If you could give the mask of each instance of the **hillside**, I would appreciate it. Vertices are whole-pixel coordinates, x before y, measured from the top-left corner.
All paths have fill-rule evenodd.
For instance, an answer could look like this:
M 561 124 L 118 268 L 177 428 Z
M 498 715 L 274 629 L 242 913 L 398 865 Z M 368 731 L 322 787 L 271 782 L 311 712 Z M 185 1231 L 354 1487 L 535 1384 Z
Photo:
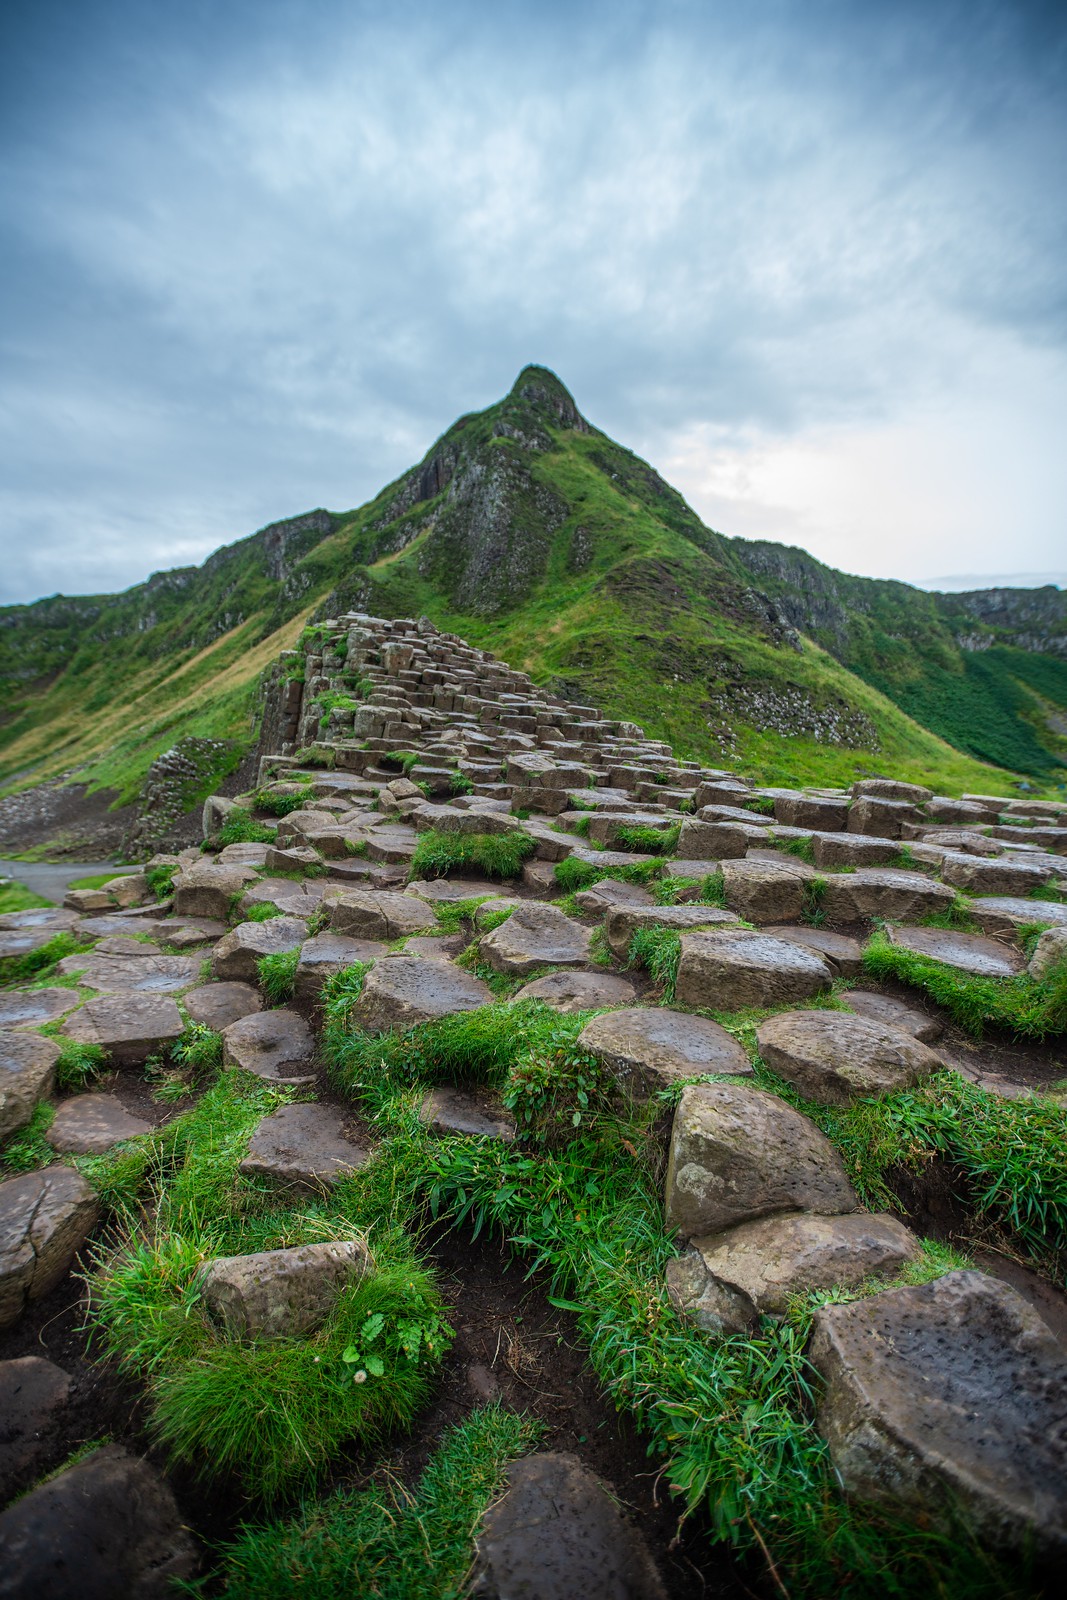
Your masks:
M 559 693 L 638 721 L 688 757 L 738 764 L 760 781 L 838 781 L 885 768 L 947 790 L 1004 787 L 991 762 L 1044 786 L 1062 779 L 1067 737 L 1067 627 L 1058 591 L 932 596 L 899 584 L 848 578 L 784 547 L 727 539 L 710 530 L 653 469 L 586 422 L 563 385 L 545 369 L 530 367 L 502 402 L 455 422 L 418 465 L 358 510 L 340 514 L 320 510 L 277 524 L 213 554 L 202 566 L 162 573 L 118 596 L 50 599 L 0 610 L 0 674 L 6 710 L 0 730 L 0 782 L 21 787 L 64 773 L 135 799 L 152 760 L 185 735 L 220 741 L 201 777 L 204 790 L 254 741 L 254 685 L 262 669 L 314 618 L 357 605 L 382 616 L 421 615 L 495 652 Z

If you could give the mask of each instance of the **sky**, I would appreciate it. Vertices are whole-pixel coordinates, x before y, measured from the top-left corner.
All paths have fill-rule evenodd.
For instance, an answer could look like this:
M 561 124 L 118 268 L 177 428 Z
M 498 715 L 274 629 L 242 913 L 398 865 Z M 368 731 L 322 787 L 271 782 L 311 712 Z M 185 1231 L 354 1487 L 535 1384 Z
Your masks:
M 1067 581 L 1067 6 L 976 0 L 611 0 L 388 0 L 33 0 L 0 12 L 0 602 L 117 590 L 309 507 L 354 508 L 419 458 L 456 416 L 500 399 L 528 361 L 555 369 L 590 420 L 652 462 L 720 532 L 798 544 L 845 571 L 946 587 Z

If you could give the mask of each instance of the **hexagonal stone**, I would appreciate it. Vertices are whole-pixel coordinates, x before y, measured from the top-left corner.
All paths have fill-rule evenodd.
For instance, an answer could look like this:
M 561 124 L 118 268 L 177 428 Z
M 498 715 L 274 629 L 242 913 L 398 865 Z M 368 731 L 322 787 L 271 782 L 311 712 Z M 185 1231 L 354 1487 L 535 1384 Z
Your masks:
M 694 1085 L 684 1089 L 673 1120 L 666 1185 L 666 1222 L 685 1238 L 710 1234 L 769 1213 L 786 1210 L 805 1210 L 827 1215 L 853 1211 L 858 1204 L 839 1153 L 813 1123 L 776 1096 L 742 1082 Z
M 536 902 L 526 902 L 515 908 L 509 918 L 480 940 L 479 954 L 499 973 L 523 975 L 530 974 L 545 966 L 580 966 L 588 962 L 591 936 L 589 929 L 569 918 L 555 906 Z
M 427 881 L 415 880 L 409 884 L 404 892 L 419 898 L 432 905 L 436 903 L 450 904 L 473 899 L 494 897 L 499 894 L 499 885 L 483 880 L 474 880 L 459 878 L 441 878 Z
M 211 958 L 212 973 L 217 980 L 255 983 L 258 978 L 258 961 L 268 955 L 288 953 L 298 948 L 307 936 L 307 923 L 299 918 L 290 916 L 279 916 L 263 922 L 244 922 L 237 925 L 214 948 Z
M 814 869 L 800 859 L 791 859 L 787 862 L 751 858 L 738 861 L 724 861 L 721 868 L 724 882 L 724 895 L 728 908 L 740 917 L 757 924 L 798 921 L 803 913 L 807 886 L 815 875 Z
M 982 897 L 974 898 L 970 908 L 971 914 L 987 934 L 1010 934 L 1018 928 L 1032 924 L 1048 926 L 1067 927 L 1067 904 L 1016 897 Z
M 441 1136 L 460 1134 L 479 1136 L 506 1142 L 512 1142 L 516 1135 L 515 1119 L 505 1108 L 498 1097 L 489 1091 L 445 1085 L 431 1090 L 422 1101 L 419 1112 L 420 1121 L 432 1132 Z
M 184 996 L 184 1004 L 191 1021 L 221 1032 L 236 1020 L 263 1009 L 263 1000 L 258 990 L 250 984 L 239 982 L 207 983 L 189 992 Z
M 57 1019 L 78 1004 L 78 997 L 75 991 L 61 987 L 47 987 L 36 990 L 13 990 L 0 994 L 0 1028 L 7 1029 L 34 1027 Z
M 167 994 L 179 992 L 197 980 L 200 970 L 200 959 L 191 956 L 144 953 L 135 943 L 130 950 L 99 953 L 95 950 L 87 954 L 66 957 L 59 963 L 58 970 L 65 976 L 79 975 L 80 984 L 106 994 Z
M 315 1042 L 307 1023 L 300 1014 L 287 1008 L 278 1008 L 244 1016 L 223 1030 L 224 1064 L 244 1069 L 269 1082 L 278 1084 L 303 1085 L 314 1081 L 317 1075 L 314 1062 Z
M 892 997 L 859 989 L 851 989 L 840 996 L 841 1001 L 848 1009 L 876 1023 L 902 1031 L 928 1044 L 940 1038 L 944 1031 L 944 1025 L 938 1018 Z
M 525 1457 L 508 1468 L 506 1492 L 484 1514 L 476 1539 L 475 1591 L 482 1600 L 510 1600 L 523 1595 L 535 1600 L 643 1600 L 666 1600 L 666 1592 L 643 1540 L 596 1477 L 571 1454 L 547 1453 Z
M 437 929 L 437 919 L 432 907 L 416 897 L 401 893 L 377 892 L 343 889 L 327 902 L 330 931 L 358 938 L 388 942 L 404 936 Z
M 667 1264 L 667 1286 L 673 1306 L 706 1331 L 722 1336 L 740 1333 L 755 1325 L 761 1315 L 784 1316 L 790 1295 L 834 1288 L 855 1288 L 873 1274 L 889 1275 L 920 1255 L 918 1240 L 905 1225 L 890 1215 L 855 1212 L 833 1216 L 793 1213 L 759 1219 L 715 1235 L 694 1239 L 688 1252 Z
M 37 1035 L 5 1030 L 0 1033 L 0 1140 L 6 1140 L 10 1135 L 30 1122 L 37 1102 L 51 1093 L 54 1085 L 54 1069 L 60 1053 L 59 1046 L 52 1040 Z
M 774 816 L 777 823 L 802 829 L 833 831 L 842 830 L 847 827 L 849 809 L 847 799 L 823 797 L 800 792 L 792 794 L 780 793 L 774 797 Z
M 656 1006 L 612 1011 L 592 1019 L 579 1034 L 578 1047 L 596 1058 L 633 1100 L 642 1101 L 683 1078 L 712 1073 L 739 1075 L 751 1074 L 752 1069 L 743 1046 L 722 1027 L 707 1019 Z
M 718 863 L 730 859 L 743 858 L 750 845 L 765 842 L 767 828 L 757 825 L 754 816 L 751 822 L 689 818 L 682 826 L 677 845 L 677 854 L 689 860 Z
M 288 916 L 308 919 L 320 904 L 324 893 L 324 885 L 317 881 L 295 881 L 288 879 L 259 879 L 249 885 L 239 903 L 239 912 L 246 918 L 256 906 L 263 905 L 271 906 Z
M 650 907 L 620 905 L 609 909 L 605 922 L 605 934 L 610 948 L 620 960 L 627 956 L 634 933 L 643 928 L 660 927 L 680 933 L 702 928 L 737 926 L 737 913 L 712 906 L 681 904 L 672 906 Z
M 47 1141 L 59 1153 L 89 1154 L 105 1152 L 121 1141 L 151 1132 L 152 1124 L 131 1114 L 118 1097 L 100 1093 L 89 1093 L 72 1097 L 61 1104 L 46 1134 Z
M 821 1104 L 842 1106 L 862 1097 L 887 1095 L 912 1086 L 942 1067 L 941 1058 L 929 1047 L 907 1033 L 852 1013 L 824 1010 L 782 1012 L 764 1021 L 756 1032 L 760 1051 L 767 1064 L 809 1099 Z
M 606 972 L 572 970 L 548 974 L 525 985 L 512 997 L 512 1001 L 537 1000 L 567 1014 L 600 1008 L 630 1005 L 636 998 L 636 987 L 628 979 Z
M 863 947 L 857 939 L 826 929 L 804 925 L 792 926 L 771 925 L 763 929 L 768 935 L 794 943 L 823 957 L 836 973 L 844 977 L 855 977 L 861 974 L 863 967 Z
M 101 1045 L 114 1063 L 121 1067 L 141 1065 L 151 1056 L 178 1039 L 185 1028 L 174 999 L 164 996 L 127 993 L 90 999 L 62 1025 L 62 1033 L 71 1039 Z
M 900 838 L 904 824 L 918 823 L 922 817 L 916 805 L 907 800 L 868 795 L 863 795 L 855 798 L 849 809 L 847 828 L 850 833 L 892 838 Z
M 312 1007 L 320 1002 L 322 987 L 328 979 L 356 963 L 371 963 L 384 957 L 388 952 L 388 946 L 380 941 L 362 940 L 330 932 L 316 934 L 302 944 L 294 982 L 294 1003 Z
M 184 1525 L 171 1489 L 148 1462 L 109 1444 L 94 1451 L 12 1504 L 0 1517 L 0 1543 L 5 1551 L 4 1600 L 89 1600 L 93 1597 L 128 1597 L 132 1600 L 165 1600 L 174 1593 L 171 1580 L 193 1578 L 197 1564 L 195 1540 Z
M 830 923 L 848 923 L 876 918 L 899 919 L 920 918 L 948 908 L 955 896 L 954 890 L 917 872 L 887 868 L 861 868 L 852 874 L 830 874 L 826 879 L 821 904 Z
M 245 1175 L 265 1178 L 274 1183 L 314 1191 L 326 1189 L 366 1163 L 370 1154 L 368 1147 L 345 1136 L 342 1116 L 334 1107 L 315 1103 L 298 1103 L 283 1106 L 263 1119 L 254 1132 L 239 1170 Z
M 79 926 L 81 919 L 78 914 L 68 909 L 47 906 L 6 913 L 0 916 L 0 931 L 6 932 L 11 931 L 35 930 L 46 934 L 49 939 L 60 931 L 70 931 Z
M 891 863 L 900 854 L 900 843 L 894 839 L 874 837 L 845 833 L 819 833 L 812 836 L 813 851 L 816 868 L 821 871 L 852 867 L 872 867 Z
M 946 852 L 941 862 L 941 875 L 944 881 L 972 895 L 1011 896 L 1024 896 L 1048 883 L 1054 875 L 1054 868 L 1043 863 L 1025 861 L 1018 859 L 990 859 L 969 854 Z
M 356 1011 L 359 1024 L 370 1032 L 381 1032 L 406 1028 L 456 1013 L 474 1009 L 491 1001 L 492 995 L 487 985 L 448 961 L 430 960 L 404 956 L 392 956 L 374 965 L 364 980 Z
M 939 961 L 963 971 L 984 976 L 1009 977 L 1022 971 L 1023 960 L 1019 950 L 993 939 L 942 928 L 896 926 L 886 929 L 890 942 L 896 946 Z
M 203 1270 L 198 1284 L 209 1313 L 232 1335 L 244 1339 L 306 1336 L 325 1321 L 344 1287 L 364 1276 L 370 1267 L 369 1251 L 363 1241 L 339 1240 L 212 1260 Z
M 32 1478 L 52 1447 L 52 1434 L 68 1403 L 72 1384 L 69 1375 L 50 1361 L 34 1356 L 0 1361 L 0 1501 L 6 1501 Z
M 98 1220 L 99 1210 L 96 1194 L 81 1174 L 65 1165 L 55 1165 L 0 1182 L 0 1328 L 8 1327 L 19 1319 L 28 1303 L 48 1293 L 63 1277 Z
M 817 1419 L 847 1494 L 950 1526 L 958 1511 L 984 1542 L 1019 1549 L 1032 1543 L 1040 1555 L 1064 1560 L 1067 1550 L 1067 1356 L 1051 1331 L 1024 1299 L 1005 1284 L 975 1271 L 955 1271 L 921 1287 L 891 1289 L 851 1304 L 826 1307 L 816 1315 L 810 1356 L 826 1383 Z
M 241 894 L 245 885 L 257 877 L 255 870 L 248 865 L 201 862 L 181 870 L 174 878 L 174 910 L 177 914 L 215 918 L 227 921 L 234 896 Z
M 720 1011 L 770 1007 L 813 997 L 831 986 L 833 974 L 827 960 L 793 942 L 744 929 L 713 931 L 683 934 L 675 995 L 683 1004 Z

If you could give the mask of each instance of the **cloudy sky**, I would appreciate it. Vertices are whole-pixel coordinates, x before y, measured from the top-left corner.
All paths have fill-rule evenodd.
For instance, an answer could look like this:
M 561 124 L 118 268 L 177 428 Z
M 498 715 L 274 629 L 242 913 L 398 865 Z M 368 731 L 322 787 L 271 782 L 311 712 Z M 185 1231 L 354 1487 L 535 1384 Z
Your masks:
M 418 457 L 456 415 L 498 399 L 528 360 L 554 367 L 592 420 L 654 462 L 719 530 L 799 544 L 846 570 L 919 582 L 1067 581 L 1067 184 L 1067 12 L 1062 5 L 943 0 L 571 0 L 37 0 L 4 8 L 0 29 L 0 539 L 0 600 L 117 589 L 306 507 L 354 507 Z

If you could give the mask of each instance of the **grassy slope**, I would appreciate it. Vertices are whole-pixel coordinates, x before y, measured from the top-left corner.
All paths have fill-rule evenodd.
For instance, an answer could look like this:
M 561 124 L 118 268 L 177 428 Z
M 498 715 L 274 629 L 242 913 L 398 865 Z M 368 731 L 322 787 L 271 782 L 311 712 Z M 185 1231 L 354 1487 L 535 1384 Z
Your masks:
M 386 615 L 424 614 L 528 671 L 538 682 L 557 682 L 615 715 L 631 717 L 686 756 L 739 766 L 765 781 L 844 781 L 871 771 L 893 771 L 945 791 L 1005 789 L 1005 776 L 927 731 L 892 702 L 904 693 L 891 674 L 881 681 L 863 658 L 852 673 L 820 642 L 792 649 L 759 604 L 736 544 L 713 533 L 649 467 L 596 431 L 568 427 L 570 398 L 550 375 L 534 370 L 537 396 L 529 398 L 529 368 L 503 403 L 454 424 L 416 469 L 355 512 L 282 525 L 218 552 L 200 568 L 159 575 L 123 595 L 82 601 L 51 600 L 0 611 L 0 680 L 9 710 L 0 732 L 0 782 L 33 782 L 75 768 L 93 784 L 134 795 L 151 760 L 182 734 L 249 740 L 254 683 L 265 664 L 295 640 L 310 614 L 357 604 Z M 761 731 L 722 708 L 739 681 L 774 698 L 800 691 L 818 706 L 866 715 L 877 729 L 878 748 L 843 749 L 803 735 Z M 930 628 L 897 651 L 936 676 L 950 656 L 947 632 Z M 444 461 L 454 475 L 449 487 L 420 500 L 416 486 L 428 466 Z M 492 535 L 478 531 L 495 496 L 505 512 Z M 1061 664 L 1035 655 L 1028 666 L 1054 678 Z

